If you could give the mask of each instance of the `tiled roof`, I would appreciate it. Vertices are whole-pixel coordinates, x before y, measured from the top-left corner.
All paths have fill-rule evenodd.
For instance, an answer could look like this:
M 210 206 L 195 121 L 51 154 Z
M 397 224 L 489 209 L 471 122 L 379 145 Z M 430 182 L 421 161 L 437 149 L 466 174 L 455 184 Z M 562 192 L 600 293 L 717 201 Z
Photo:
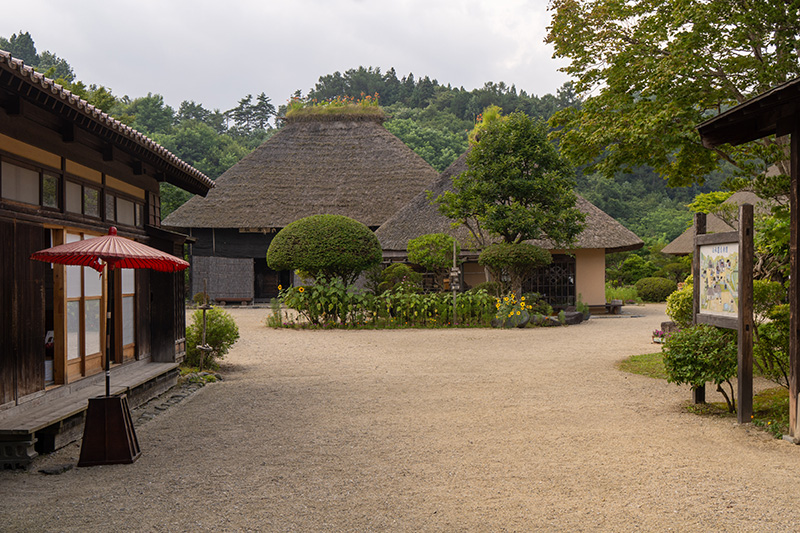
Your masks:
M 0 68 L 42 91 L 63 103 L 99 125 L 108 129 L 110 133 L 119 134 L 145 149 L 173 169 L 179 172 L 193 191 L 204 193 L 214 186 L 214 181 L 201 172 L 179 158 L 162 146 L 136 130 L 114 118 L 49 78 L 36 71 L 22 61 L 11 56 L 8 52 L 0 50 Z

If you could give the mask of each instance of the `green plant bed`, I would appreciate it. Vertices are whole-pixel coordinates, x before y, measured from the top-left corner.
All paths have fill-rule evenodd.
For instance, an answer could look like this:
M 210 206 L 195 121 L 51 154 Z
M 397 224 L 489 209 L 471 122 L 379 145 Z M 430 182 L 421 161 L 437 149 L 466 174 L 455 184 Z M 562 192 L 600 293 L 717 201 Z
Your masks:
M 789 431 L 789 420 L 788 389 L 781 387 L 777 387 L 762 391 L 754 395 L 753 402 L 753 414 L 751 420 L 754 426 L 761 428 L 776 438 L 781 438 Z M 725 402 L 713 402 L 704 404 L 696 404 L 688 403 L 684 406 L 688 412 L 704 416 L 711 416 L 723 418 L 734 418 L 736 413 L 730 413 Z
M 783 387 L 777 387 L 768 389 L 754 395 L 753 408 L 753 424 L 763 428 L 777 438 L 782 438 L 783 434 L 788 434 L 789 430 L 789 390 Z

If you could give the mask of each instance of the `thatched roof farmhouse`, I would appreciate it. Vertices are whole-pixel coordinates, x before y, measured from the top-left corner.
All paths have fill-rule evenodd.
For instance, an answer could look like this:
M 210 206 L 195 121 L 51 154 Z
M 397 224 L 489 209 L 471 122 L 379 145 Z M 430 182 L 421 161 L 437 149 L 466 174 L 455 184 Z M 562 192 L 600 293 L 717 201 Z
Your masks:
M 438 175 L 432 167 L 382 126 L 383 114 L 370 113 L 350 115 L 303 115 L 289 117 L 281 130 L 217 179 L 216 186 L 205 198 L 194 197 L 164 220 L 164 225 L 184 229 L 197 239 L 191 250 L 193 267 L 193 294 L 203 289 L 203 279 L 208 279 L 209 295 L 218 299 L 250 298 L 265 299 L 276 295 L 278 283 L 288 284 L 288 272 L 281 276 L 267 268 L 265 254 L 273 235 L 292 221 L 314 214 L 336 214 L 349 216 L 375 230 L 434 181 Z
M 532 242 L 549 250 L 554 256 L 553 266 L 531 279 L 527 288 L 533 292 L 549 293 L 554 303 L 572 305 L 579 295 L 585 303 L 597 306 L 605 303 L 605 253 L 638 249 L 643 246 L 643 241 L 624 226 L 582 197 L 578 195 L 578 208 L 587 215 L 585 229 L 578 237 L 574 248 L 568 251 L 556 249 L 551 243 L 539 241 Z M 407 241 L 428 233 L 446 233 L 456 238 L 465 250 L 462 254 L 466 262 L 464 269 L 465 283 L 470 286 L 486 281 L 484 271 L 476 263 L 477 253 L 468 251 L 474 247 L 469 231 L 463 226 L 453 227 L 452 220 L 439 213 L 437 207 L 429 201 L 427 193 L 422 192 L 376 231 L 386 257 L 398 260 L 405 258 Z M 452 188 L 452 178 L 467 170 L 466 152 L 446 169 L 429 188 L 435 197 Z M 544 286 L 551 282 L 545 280 L 553 280 L 558 286 Z

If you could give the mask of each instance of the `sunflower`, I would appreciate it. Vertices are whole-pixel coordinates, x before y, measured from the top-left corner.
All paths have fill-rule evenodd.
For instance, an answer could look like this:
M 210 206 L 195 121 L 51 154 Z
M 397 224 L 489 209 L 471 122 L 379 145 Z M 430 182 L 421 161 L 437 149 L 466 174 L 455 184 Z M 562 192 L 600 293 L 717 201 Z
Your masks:
M 298 291 L 301 293 L 303 293 L 305 289 L 303 288 L 305 287 L 299 287 Z

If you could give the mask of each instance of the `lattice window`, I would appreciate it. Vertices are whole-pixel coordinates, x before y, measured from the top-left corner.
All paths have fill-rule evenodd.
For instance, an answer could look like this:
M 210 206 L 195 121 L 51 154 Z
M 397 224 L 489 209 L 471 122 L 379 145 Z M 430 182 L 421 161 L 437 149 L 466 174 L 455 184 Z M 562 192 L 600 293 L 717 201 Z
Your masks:
M 528 293 L 536 292 L 542 295 L 543 299 L 553 306 L 565 307 L 575 305 L 575 257 L 563 254 L 555 254 L 553 258 L 553 262 L 548 266 L 540 268 L 523 282 L 523 292 Z

